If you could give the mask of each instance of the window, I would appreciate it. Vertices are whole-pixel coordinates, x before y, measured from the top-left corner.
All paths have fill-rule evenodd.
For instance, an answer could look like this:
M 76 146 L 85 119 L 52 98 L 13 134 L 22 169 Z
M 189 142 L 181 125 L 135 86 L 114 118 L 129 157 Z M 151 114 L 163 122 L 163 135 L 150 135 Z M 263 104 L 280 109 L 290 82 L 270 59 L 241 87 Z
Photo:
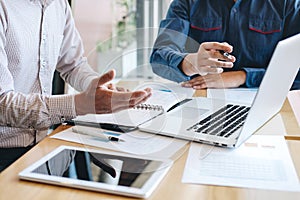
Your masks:
M 117 77 L 122 78 L 126 77 L 133 78 L 153 78 L 153 74 L 149 64 L 149 55 L 158 30 L 159 22 L 165 15 L 166 10 L 171 0 L 85 0 L 72 0 L 72 7 L 76 25 L 81 35 L 85 48 L 86 55 L 91 66 L 97 71 L 102 73 L 114 67 L 117 72 Z

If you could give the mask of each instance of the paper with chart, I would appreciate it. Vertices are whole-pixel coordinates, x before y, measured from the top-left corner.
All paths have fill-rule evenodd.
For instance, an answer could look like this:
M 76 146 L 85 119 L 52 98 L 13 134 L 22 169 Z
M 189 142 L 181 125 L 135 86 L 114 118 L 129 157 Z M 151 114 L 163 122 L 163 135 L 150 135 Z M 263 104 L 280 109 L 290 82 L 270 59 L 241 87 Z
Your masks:
M 151 156 L 161 158 L 170 158 L 180 150 L 185 147 L 188 142 L 183 140 L 152 134 L 136 131 L 131 132 L 122 134 L 120 133 L 98 129 L 100 133 L 109 136 L 113 136 L 118 137 L 125 142 L 114 142 L 108 141 L 100 137 L 85 135 L 73 132 L 71 128 L 70 128 L 51 136 L 51 138 L 63 140 L 82 144 L 92 146 L 118 151 L 139 155 Z M 87 131 L 90 129 L 96 129 L 91 127 L 86 127 Z
M 286 142 L 283 136 L 274 136 L 254 135 L 238 148 L 234 149 L 223 148 L 194 143 L 191 144 L 187 161 L 185 167 L 184 173 L 182 178 L 182 182 L 187 183 L 227 186 L 251 188 L 274 190 L 295 191 L 300 191 L 300 187 L 298 177 L 288 150 Z

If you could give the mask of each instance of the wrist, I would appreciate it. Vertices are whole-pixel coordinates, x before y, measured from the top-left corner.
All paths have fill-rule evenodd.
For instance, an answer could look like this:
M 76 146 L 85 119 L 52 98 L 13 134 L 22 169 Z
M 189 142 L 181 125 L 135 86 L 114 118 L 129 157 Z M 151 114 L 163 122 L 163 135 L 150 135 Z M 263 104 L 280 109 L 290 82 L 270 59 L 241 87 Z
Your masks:
M 189 55 L 185 56 L 181 63 L 179 67 L 180 67 L 181 71 L 186 75 L 188 76 L 192 76 L 196 74 L 197 74 L 194 69 L 194 64 L 193 64 L 195 59 L 193 54 L 187 54 Z
M 239 70 L 241 71 L 237 71 L 238 75 L 239 79 L 238 77 L 239 83 L 238 82 L 239 86 L 245 85 L 246 81 L 247 73 L 243 70 Z
M 79 93 L 74 96 L 75 107 L 76 115 L 83 115 L 88 113 L 92 113 L 91 107 L 92 105 L 90 101 L 89 103 L 90 99 L 89 101 L 88 99 L 84 93 Z

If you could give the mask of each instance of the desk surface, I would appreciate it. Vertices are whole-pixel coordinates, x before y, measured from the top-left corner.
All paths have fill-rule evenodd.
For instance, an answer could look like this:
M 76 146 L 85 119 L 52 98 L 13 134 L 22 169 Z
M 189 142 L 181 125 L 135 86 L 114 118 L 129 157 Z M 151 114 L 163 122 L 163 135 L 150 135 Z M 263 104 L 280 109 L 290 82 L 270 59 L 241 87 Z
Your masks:
M 19 199 L 26 200 L 41 199 L 45 200 L 62 199 L 66 200 L 99 199 L 131 199 L 129 198 L 120 196 L 94 192 L 77 189 L 67 188 L 44 184 L 19 180 L 17 174 L 22 170 L 32 163 L 36 161 L 52 150 L 61 145 L 70 145 L 83 146 L 73 143 L 47 138 L 26 154 L 7 169 L 0 174 L 0 199 Z M 176 199 L 180 200 L 185 199 L 206 199 L 204 200 L 214 199 L 231 200 L 270 199 L 274 200 L 285 199 L 293 200 L 300 199 L 300 193 L 295 193 L 275 191 L 248 189 L 244 189 L 231 187 L 211 186 L 191 184 L 185 184 L 181 183 L 181 178 L 183 173 L 186 157 L 187 159 L 187 151 L 185 151 L 179 159 L 175 161 L 174 165 L 165 178 L 149 199 Z M 288 145 L 298 174 L 300 174 L 300 158 L 297 152 L 300 152 L 300 141 L 288 140 Z M 57 131 L 63 130 L 61 126 Z
M 82 190 L 62 187 L 38 183 L 26 181 L 22 181 L 18 179 L 18 173 L 28 166 L 42 157 L 60 145 L 64 145 L 83 146 L 74 143 L 53 139 L 47 137 L 12 165 L 0 174 L 0 199 L 19 199 L 26 200 L 41 199 L 45 200 L 50 199 L 78 200 L 85 199 L 133 199 L 126 197 Z M 241 199 L 245 200 L 260 199 L 268 199 L 277 200 L 281 199 L 298 200 L 300 199 L 300 193 L 274 191 L 227 187 L 190 184 L 185 184 L 181 183 L 181 179 L 183 172 L 188 152 L 185 150 L 180 158 L 176 160 L 173 166 L 165 178 L 160 184 L 149 199 L 176 199 L 180 200 L 185 199 L 203 199 L 207 200 L 214 199 L 230 200 Z M 292 156 L 297 173 L 300 175 L 300 158 L 298 154 L 300 151 L 300 141 L 296 140 L 300 137 L 300 131 L 299 127 L 288 102 L 286 101 L 280 113 L 286 128 L 288 134 L 286 137 L 290 152 Z M 60 126 L 53 134 L 68 127 L 66 126 Z

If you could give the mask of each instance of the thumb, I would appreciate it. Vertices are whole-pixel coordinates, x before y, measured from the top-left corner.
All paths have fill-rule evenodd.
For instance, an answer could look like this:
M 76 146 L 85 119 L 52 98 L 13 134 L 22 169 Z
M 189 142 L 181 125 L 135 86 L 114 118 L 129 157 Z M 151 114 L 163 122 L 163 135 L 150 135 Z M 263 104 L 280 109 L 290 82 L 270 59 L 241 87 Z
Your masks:
M 108 82 L 114 79 L 115 75 L 115 70 L 110 70 L 110 71 L 104 74 L 99 78 L 98 85 L 99 86 L 103 85 Z

